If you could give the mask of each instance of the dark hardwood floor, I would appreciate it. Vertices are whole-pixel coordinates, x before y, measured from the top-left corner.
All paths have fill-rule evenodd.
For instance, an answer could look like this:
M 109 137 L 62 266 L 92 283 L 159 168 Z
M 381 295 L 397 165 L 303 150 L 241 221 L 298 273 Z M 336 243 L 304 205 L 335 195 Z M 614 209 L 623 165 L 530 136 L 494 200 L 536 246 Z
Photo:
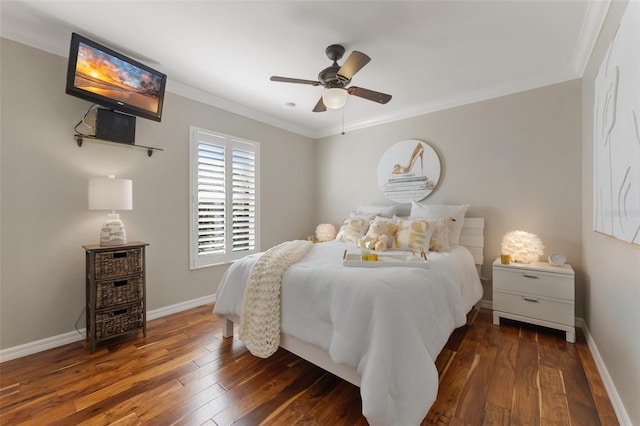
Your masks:
M 281 349 L 268 359 L 254 358 L 239 340 L 221 338 L 221 324 L 208 305 L 148 322 L 147 337 L 131 340 L 91 353 L 83 341 L 0 364 L 0 417 L 2 425 L 80 425 L 140 425 L 230 425 L 365 425 L 358 388 Z M 422 424 L 463 425 L 615 425 L 617 420 L 583 335 L 579 330 L 576 344 L 565 343 L 563 333 L 513 322 L 494 327 L 490 310 L 470 312 L 467 325 L 455 331 L 437 360 L 440 382 L 438 397 Z

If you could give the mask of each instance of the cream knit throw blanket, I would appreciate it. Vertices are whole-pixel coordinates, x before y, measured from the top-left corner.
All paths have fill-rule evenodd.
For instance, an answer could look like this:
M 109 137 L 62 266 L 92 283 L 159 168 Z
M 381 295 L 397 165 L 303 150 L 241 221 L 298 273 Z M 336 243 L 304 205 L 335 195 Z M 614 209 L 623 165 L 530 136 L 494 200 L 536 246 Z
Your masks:
M 279 348 L 281 327 L 280 323 L 281 305 L 280 293 L 283 274 L 289 266 L 301 260 L 311 248 L 312 242 L 301 240 L 296 240 L 283 243 L 268 250 L 257 260 L 251 271 L 245 292 L 239 332 L 239 337 L 253 355 L 266 358 L 273 354 Z

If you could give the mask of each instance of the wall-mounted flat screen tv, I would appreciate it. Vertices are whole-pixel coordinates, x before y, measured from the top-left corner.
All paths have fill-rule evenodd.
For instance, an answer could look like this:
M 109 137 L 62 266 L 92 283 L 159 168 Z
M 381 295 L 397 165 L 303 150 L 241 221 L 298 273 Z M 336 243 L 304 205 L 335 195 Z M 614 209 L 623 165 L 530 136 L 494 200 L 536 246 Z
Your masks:
M 157 121 L 161 121 L 162 110 L 166 83 L 166 75 L 115 51 L 73 32 L 71 40 L 66 87 L 66 93 L 100 105 L 106 108 Z

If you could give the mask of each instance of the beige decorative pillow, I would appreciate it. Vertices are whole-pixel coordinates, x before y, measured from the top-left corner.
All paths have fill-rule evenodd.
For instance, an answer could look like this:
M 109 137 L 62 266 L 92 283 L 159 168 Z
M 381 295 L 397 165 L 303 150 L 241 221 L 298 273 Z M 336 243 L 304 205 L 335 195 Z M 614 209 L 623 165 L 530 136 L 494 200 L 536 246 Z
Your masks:
M 464 223 L 465 215 L 470 205 L 468 204 L 458 205 L 424 204 L 413 200 L 411 210 L 410 217 L 427 219 L 429 220 L 447 217 L 448 216 L 452 218 L 452 222 L 449 231 L 449 245 L 454 246 L 459 244 L 460 236 Z
M 429 250 L 431 240 L 434 227 L 426 220 L 415 219 L 408 218 L 410 219 L 399 219 L 397 223 L 397 229 L 394 247 L 400 249 L 420 252 Z
M 451 217 L 444 217 L 444 218 L 428 220 L 433 229 L 433 233 L 431 237 L 429 250 L 439 252 L 448 252 L 450 249 L 449 238 L 449 234 L 452 222 L 453 222 Z
M 345 220 L 338 233 L 336 236 L 336 240 L 347 241 L 351 241 L 355 243 L 361 238 L 365 235 L 369 227 L 369 219 L 365 217 L 361 216 L 354 216 Z

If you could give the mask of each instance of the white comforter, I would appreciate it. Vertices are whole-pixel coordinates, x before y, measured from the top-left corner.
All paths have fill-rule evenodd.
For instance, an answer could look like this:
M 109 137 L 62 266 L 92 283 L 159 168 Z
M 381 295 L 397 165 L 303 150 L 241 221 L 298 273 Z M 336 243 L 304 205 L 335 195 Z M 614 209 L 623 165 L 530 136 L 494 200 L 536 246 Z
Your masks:
M 463 246 L 457 246 L 449 253 L 429 253 L 430 269 L 402 267 L 376 268 L 346 267 L 342 265 L 343 250 L 357 251 L 354 244 L 334 241 L 314 245 L 304 259 L 288 268 L 283 277 L 281 297 L 282 312 L 281 325 L 282 332 L 327 350 L 334 362 L 346 364 L 356 368 L 361 377 L 361 392 L 363 413 L 371 425 L 419 425 L 437 396 L 438 375 L 434 362 L 454 329 L 465 324 L 466 314 L 481 297 L 482 289 L 471 254 Z M 219 285 L 214 314 L 241 316 L 244 291 L 250 271 L 259 254 L 248 256 L 234 263 L 228 270 Z

